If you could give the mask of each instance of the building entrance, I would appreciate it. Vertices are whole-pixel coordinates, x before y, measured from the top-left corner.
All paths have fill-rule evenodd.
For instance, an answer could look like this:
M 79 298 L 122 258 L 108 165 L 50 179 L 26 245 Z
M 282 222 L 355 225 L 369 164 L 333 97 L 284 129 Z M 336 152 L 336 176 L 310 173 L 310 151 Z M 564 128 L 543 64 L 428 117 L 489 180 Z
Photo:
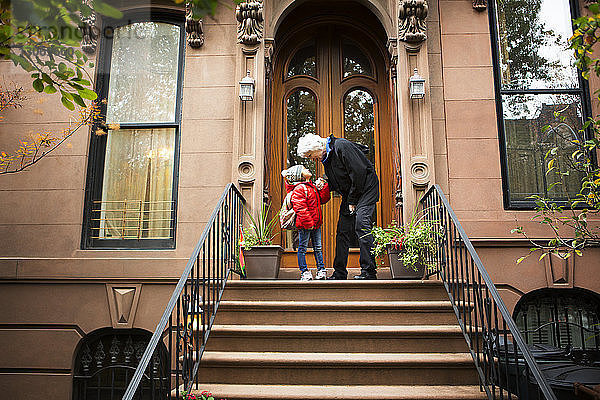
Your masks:
M 346 21 L 323 17 L 321 21 L 294 30 L 290 29 L 282 40 L 280 51 L 276 54 L 273 75 L 271 114 L 271 142 L 268 149 L 270 182 L 269 189 L 274 209 L 278 210 L 285 195 L 285 190 L 280 171 L 293 165 L 302 164 L 311 170 L 315 178 L 324 174 L 322 165 L 299 157 L 296 153 L 298 139 L 309 132 L 325 137 L 332 134 L 369 146 L 369 157 L 375 166 L 380 179 L 381 200 L 375 212 L 374 221 L 380 224 L 390 222 L 393 209 L 393 177 L 389 103 L 389 81 L 380 41 L 367 31 L 360 28 L 360 23 L 351 24 Z M 335 234 L 341 197 L 334 194 L 331 201 L 324 207 L 323 243 L 327 266 L 332 264 L 335 244 Z M 293 249 L 297 240 L 292 232 L 287 232 L 280 242 L 287 249 Z

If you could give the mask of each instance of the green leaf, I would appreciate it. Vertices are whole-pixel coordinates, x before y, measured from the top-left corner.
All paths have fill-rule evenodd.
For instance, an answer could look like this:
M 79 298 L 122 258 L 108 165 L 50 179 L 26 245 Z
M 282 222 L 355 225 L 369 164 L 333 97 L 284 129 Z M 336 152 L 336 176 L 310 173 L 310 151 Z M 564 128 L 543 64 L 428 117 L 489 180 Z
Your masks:
M 47 83 L 49 84 L 53 84 L 54 83 L 52 79 L 48 74 L 44 73 L 42 73 L 42 80 Z
M 35 79 L 32 83 L 33 88 L 38 92 L 42 92 L 44 89 L 44 85 L 42 80 L 38 78 L 39 79 Z
M 52 85 L 48 85 L 44 88 L 44 92 L 48 94 L 52 94 L 57 92 L 57 89 Z
M 523 256 L 519 258 L 518 258 L 516 263 L 519 264 L 528 256 Z
M 64 106 L 68 109 L 72 111 L 76 108 L 75 107 L 73 103 L 65 97 L 61 97 L 61 101 Z
M 96 0 L 92 2 L 93 8 L 95 11 L 103 15 L 108 17 L 117 19 L 122 18 L 122 12 L 115 8 L 110 5 L 98 0 Z
M 79 89 L 77 90 L 80 96 L 85 99 L 92 100 L 96 100 L 98 96 L 95 92 L 89 89 L 85 88 L 83 89 Z
M 82 107 L 86 107 L 86 105 L 83 99 L 77 94 L 73 93 L 72 95 L 73 97 L 73 101 L 78 105 Z
M 63 97 L 67 99 L 67 100 L 72 101 L 73 99 L 73 97 L 71 93 L 61 90 L 60 91 Z
M 76 82 L 82 85 L 89 86 L 91 85 L 90 81 L 84 79 L 78 78 L 73 78 L 72 81 Z

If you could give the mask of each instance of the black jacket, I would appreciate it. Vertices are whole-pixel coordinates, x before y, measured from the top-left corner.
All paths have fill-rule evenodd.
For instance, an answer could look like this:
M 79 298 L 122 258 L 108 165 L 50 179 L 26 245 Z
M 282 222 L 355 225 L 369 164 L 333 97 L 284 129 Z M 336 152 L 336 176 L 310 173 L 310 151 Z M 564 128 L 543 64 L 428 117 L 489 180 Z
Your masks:
M 331 190 L 334 190 L 347 199 L 348 204 L 356 205 L 365 191 L 376 190 L 378 195 L 378 181 L 374 167 L 360 148 L 354 143 L 342 138 L 336 138 L 331 134 L 330 146 L 331 150 L 323 163 L 326 176 Z

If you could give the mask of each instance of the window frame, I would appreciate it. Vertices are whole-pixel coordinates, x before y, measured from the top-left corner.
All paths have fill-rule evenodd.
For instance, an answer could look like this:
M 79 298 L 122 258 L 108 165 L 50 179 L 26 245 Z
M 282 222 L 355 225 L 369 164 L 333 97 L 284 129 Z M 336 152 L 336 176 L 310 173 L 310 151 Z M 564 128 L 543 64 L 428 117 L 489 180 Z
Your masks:
M 523 314 L 523 310 L 530 304 L 534 304 L 541 305 L 540 300 L 545 300 L 552 301 L 555 311 L 553 320 L 544 322 L 559 323 L 564 314 L 560 315 L 555 312 L 558 310 L 558 304 L 560 300 L 564 301 L 567 299 L 577 299 L 582 303 L 586 303 L 592 306 L 595 310 L 596 316 L 600 316 L 600 296 L 595 292 L 585 289 L 577 287 L 571 288 L 543 288 L 534 290 L 522 295 L 516 304 L 512 313 L 513 319 L 517 324 L 518 328 L 526 342 L 529 342 L 529 336 L 522 331 L 520 326 Z M 536 327 L 530 327 L 534 329 L 541 327 L 539 325 Z M 548 325 L 553 329 L 557 329 L 551 325 Z M 579 320 L 574 323 L 579 324 Z M 581 347 L 574 347 L 577 349 Z
M 557 89 L 502 89 L 498 34 L 498 28 L 496 0 L 489 0 L 488 5 L 488 15 L 490 31 L 491 50 L 493 67 L 494 93 L 499 145 L 504 209 L 511 210 L 532 210 L 536 208 L 535 200 L 511 200 L 510 191 L 508 156 L 502 99 L 503 95 L 535 95 L 542 94 L 569 95 L 580 96 L 583 115 L 583 124 L 591 115 L 591 102 L 588 81 L 582 78 L 580 69 L 576 69 L 579 88 Z M 572 20 L 580 16 L 579 4 L 577 0 L 563 0 L 568 1 Z M 555 200 L 558 205 L 567 205 L 567 201 Z M 586 133 L 586 138 L 590 136 L 589 129 Z M 593 161 L 596 162 L 595 155 Z
M 95 83 L 100 103 L 100 112 L 103 118 L 92 127 L 89 150 L 82 233 L 81 249 L 138 249 L 167 250 L 176 248 L 176 236 L 180 150 L 180 138 L 182 118 L 182 107 L 184 64 L 186 47 L 185 30 L 185 14 L 183 10 L 147 9 L 127 13 L 120 19 L 113 19 L 107 18 L 102 20 L 102 32 L 98 45 L 97 69 Z M 172 208 L 171 213 L 172 226 L 170 233 L 171 239 L 93 239 L 93 229 L 95 225 L 91 219 L 93 215 L 92 208 L 93 202 L 101 200 L 103 183 L 107 139 L 107 135 L 98 136 L 93 133 L 104 123 L 106 118 L 107 104 L 101 100 L 108 100 L 108 95 L 112 58 L 113 34 L 107 35 L 108 29 L 143 22 L 151 22 L 166 23 L 178 26 L 180 30 L 176 100 L 174 121 L 165 123 L 120 123 L 120 129 L 175 128 L 173 164 Z

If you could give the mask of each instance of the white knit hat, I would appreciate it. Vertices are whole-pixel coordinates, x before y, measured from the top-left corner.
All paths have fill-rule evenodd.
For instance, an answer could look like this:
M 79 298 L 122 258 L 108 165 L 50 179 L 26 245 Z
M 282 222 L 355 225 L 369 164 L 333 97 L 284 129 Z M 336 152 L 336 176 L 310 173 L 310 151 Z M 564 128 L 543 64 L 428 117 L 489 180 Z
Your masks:
M 282 176 L 284 177 L 291 183 L 302 181 L 302 176 L 303 166 L 301 165 L 295 165 L 287 169 L 282 171 Z

